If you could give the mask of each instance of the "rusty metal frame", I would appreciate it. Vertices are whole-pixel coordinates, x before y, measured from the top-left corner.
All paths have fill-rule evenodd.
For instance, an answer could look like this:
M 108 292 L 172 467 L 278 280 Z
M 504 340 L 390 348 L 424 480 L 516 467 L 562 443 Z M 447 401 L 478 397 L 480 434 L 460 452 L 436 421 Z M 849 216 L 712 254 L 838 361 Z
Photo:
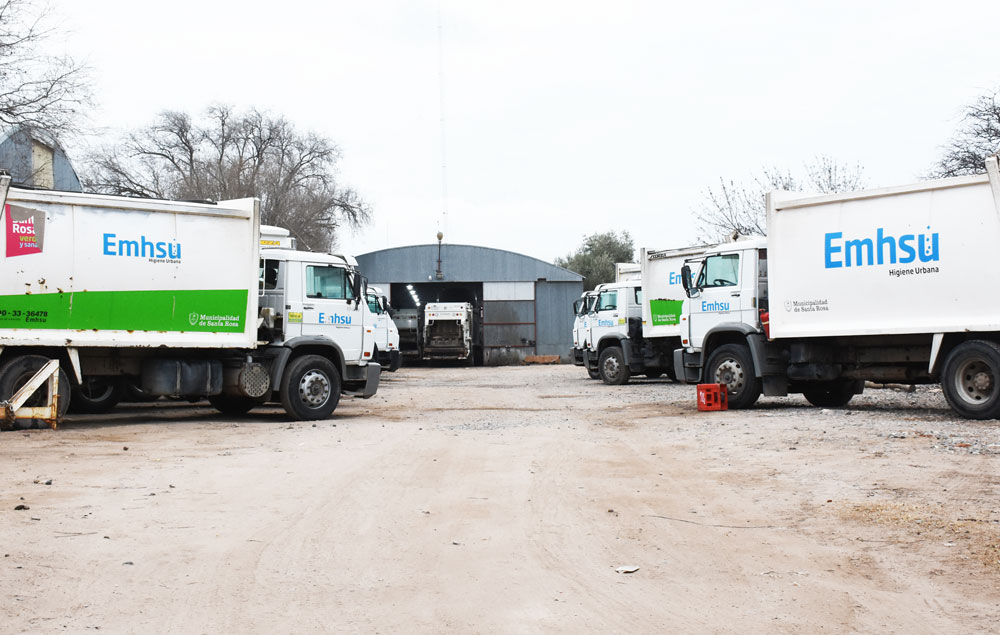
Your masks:
M 59 392 L 59 362 L 56 358 L 48 362 L 23 386 L 8 400 L 0 402 L 0 424 L 5 429 L 11 429 L 16 419 L 38 419 L 48 422 L 52 430 L 58 427 L 60 397 Z M 48 405 L 33 407 L 22 407 L 25 402 L 47 381 L 49 396 Z

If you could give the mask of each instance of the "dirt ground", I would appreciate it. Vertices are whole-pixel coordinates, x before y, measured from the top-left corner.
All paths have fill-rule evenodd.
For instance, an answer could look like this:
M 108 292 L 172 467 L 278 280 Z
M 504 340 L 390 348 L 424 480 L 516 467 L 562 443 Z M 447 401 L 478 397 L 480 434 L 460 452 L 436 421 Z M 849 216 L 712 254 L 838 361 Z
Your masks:
M 367 401 L 346 398 L 330 421 L 289 423 L 277 407 L 226 420 L 205 406 L 176 402 L 124 404 L 110 415 L 71 418 L 59 430 L 0 433 L 0 534 L 3 632 L 354 633 L 996 633 L 1000 620 L 1000 423 L 957 420 L 937 390 L 870 390 L 842 410 L 811 409 L 802 398 L 765 399 L 751 412 L 697 413 L 693 387 L 643 379 L 622 387 L 604 386 L 573 366 L 404 369 L 385 378 L 377 396 Z

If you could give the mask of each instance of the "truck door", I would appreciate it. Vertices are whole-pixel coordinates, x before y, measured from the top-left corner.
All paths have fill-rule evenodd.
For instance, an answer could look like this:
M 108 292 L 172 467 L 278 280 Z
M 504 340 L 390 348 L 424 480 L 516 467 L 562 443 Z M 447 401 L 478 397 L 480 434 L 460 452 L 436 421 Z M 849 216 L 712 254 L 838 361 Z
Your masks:
M 696 286 L 701 291 L 698 295 L 689 299 L 690 346 L 698 348 L 703 346 L 705 335 L 714 327 L 724 323 L 741 322 L 742 297 L 741 282 L 741 252 L 712 254 L 706 258 L 699 273 Z
M 593 334 L 592 330 L 593 324 L 596 318 L 596 309 L 597 299 L 599 294 L 596 292 L 590 292 L 587 298 L 586 305 L 582 319 L 582 323 L 580 331 L 581 345 L 582 348 L 590 348 L 593 341 Z
M 593 350 L 597 349 L 597 344 L 603 336 L 619 330 L 619 324 L 624 324 L 628 300 L 625 296 L 629 289 L 609 289 L 600 291 L 595 306 L 595 311 L 591 317 L 591 340 L 590 345 Z
M 379 299 L 374 292 L 368 292 L 366 296 L 367 300 L 367 305 L 372 319 L 371 330 L 374 337 L 374 343 L 380 351 L 388 351 L 388 317 L 385 313 L 379 301 Z
M 365 321 L 366 307 L 355 302 L 353 275 L 344 268 L 333 265 L 314 263 L 304 263 L 304 298 L 302 304 L 302 336 L 327 336 L 340 346 L 346 361 L 370 359 L 370 354 L 365 358 L 362 351 L 371 351 L 371 342 L 365 342 L 365 331 L 372 326 Z

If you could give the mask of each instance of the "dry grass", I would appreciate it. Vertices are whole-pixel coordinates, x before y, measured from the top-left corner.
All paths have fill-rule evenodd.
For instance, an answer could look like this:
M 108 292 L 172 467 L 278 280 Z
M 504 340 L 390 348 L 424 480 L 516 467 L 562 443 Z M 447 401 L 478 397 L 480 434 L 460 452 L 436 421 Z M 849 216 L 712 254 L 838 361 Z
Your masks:
M 872 502 L 855 504 L 841 512 L 842 517 L 854 522 L 894 529 L 915 538 L 953 543 L 960 553 L 980 561 L 991 570 L 1000 573 L 1000 521 L 991 512 L 984 510 L 980 513 L 973 515 L 963 511 L 961 515 L 953 514 L 944 506 L 896 502 Z

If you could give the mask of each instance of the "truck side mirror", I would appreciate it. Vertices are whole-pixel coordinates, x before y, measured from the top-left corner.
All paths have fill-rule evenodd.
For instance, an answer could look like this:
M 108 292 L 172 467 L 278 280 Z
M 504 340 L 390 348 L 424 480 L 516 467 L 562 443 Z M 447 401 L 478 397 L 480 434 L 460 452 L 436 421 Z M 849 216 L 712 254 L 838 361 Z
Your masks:
M 688 298 L 692 297 L 691 282 L 691 270 L 689 265 L 683 264 L 681 272 L 681 278 L 682 286 Z
M 367 297 L 367 279 L 355 272 L 352 275 L 351 281 L 352 291 L 354 295 L 355 303 L 355 310 L 359 308 L 361 301 Z

